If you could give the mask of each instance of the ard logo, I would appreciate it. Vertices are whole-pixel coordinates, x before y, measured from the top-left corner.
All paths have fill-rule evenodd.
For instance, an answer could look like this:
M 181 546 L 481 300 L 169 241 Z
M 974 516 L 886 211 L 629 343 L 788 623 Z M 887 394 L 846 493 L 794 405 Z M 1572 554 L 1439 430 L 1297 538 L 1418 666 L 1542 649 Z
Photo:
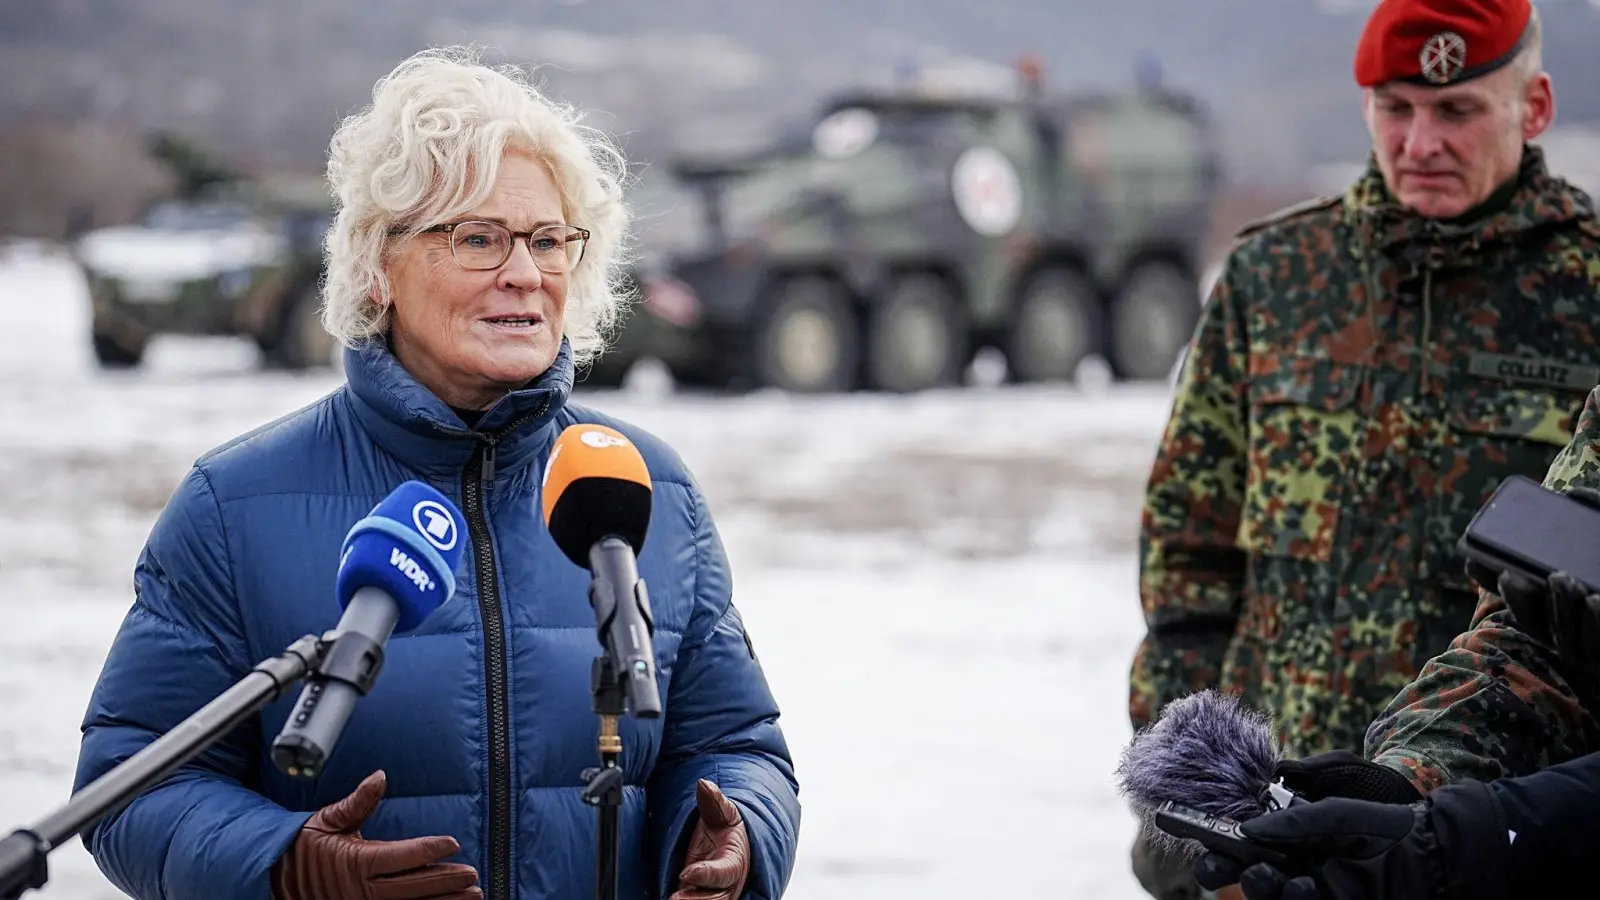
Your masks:
M 431 500 L 425 500 L 418 503 L 413 509 L 413 522 L 418 532 L 435 547 L 442 551 L 448 551 L 455 547 L 458 537 L 457 527 L 453 516 L 438 502 Z

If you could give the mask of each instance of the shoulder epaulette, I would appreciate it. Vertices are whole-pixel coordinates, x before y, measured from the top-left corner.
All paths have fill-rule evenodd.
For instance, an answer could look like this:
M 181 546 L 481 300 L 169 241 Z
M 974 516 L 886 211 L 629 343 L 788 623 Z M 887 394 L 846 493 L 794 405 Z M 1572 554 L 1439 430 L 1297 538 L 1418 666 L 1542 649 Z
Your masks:
M 1234 233 L 1234 240 L 1239 240 L 1250 236 L 1268 227 L 1298 216 L 1327 209 L 1337 205 L 1343 201 L 1343 194 L 1334 194 L 1314 198 L 1291 205 L 1265 216 L 1246 223 Z

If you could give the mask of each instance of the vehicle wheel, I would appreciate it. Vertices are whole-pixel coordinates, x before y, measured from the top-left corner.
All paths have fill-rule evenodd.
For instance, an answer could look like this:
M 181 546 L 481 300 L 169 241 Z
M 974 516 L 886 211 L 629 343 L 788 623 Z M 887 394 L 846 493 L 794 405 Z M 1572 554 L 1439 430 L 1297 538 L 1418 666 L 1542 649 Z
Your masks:
M 753 343 L 753 369 L 757 385 L 800 393 L 840 392 L 854 389 L 860 353 L 860 327 L 842 286 L 821 276 L 787 278 L 777 286 Z
M 91 336 L 94 355 L 101 366 L 108 369 L 124 369 L 136 367 L 140 364 L 145 348 L 144 341 L 131 348 L 125 344 L 99 332 L 93 332 Z
M 1019 297 L 1016 313 L 1007 341 L 1006 354 L 1013 381 L 1022 382 L 1068 381 L 1074 378 L 1080 364 L 1096 350 L 1100 316 L 1100 305 L 1093 287 L 1081 273 L 1067 267 L 1050 267 L 1033 273 Z
M 1136 381 L 1152 381 L 1166 378 L 1193 334 L 1201 311 L 1197 282 L 1180 267 L 1168 262 L 1151 262 L 1139 266 L 1126 278 L 1110 307 L 1110 360 L 1113 370 L 1119 378 Z
M 335 351 L 337 343 L 322 325 L 319 308 L 321 298 L 319 286 L 313 283 L 301 289 L 284 317 L 268 352 L 268 363 L 281 368 L 297 370 L 335 366 Z
M 897 281 L 871 313 L 868 324 L 869 348 L 866 362 L 870 385 L 879 390 L 894 392 L 913 392 L 960 383 L 967 357 L 968 341 L 965 325 L 953 290 L 946 279 L 927 273 L 906 276 Z

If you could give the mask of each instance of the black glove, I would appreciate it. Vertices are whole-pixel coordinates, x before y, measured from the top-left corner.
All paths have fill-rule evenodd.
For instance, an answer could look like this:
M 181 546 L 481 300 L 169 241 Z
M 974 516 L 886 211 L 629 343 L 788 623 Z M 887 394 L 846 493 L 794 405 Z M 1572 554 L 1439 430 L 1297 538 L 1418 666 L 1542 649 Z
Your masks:
M 1204 893 L 1195 881 L 1192 859 L 1163 842 L 1156 840 L 1145 829 L 1139 829 L 1131 854 L 1132 869 L 1143 890 L 1154 900 L 1202 900 Z
M 1507 572 L 1499 578 L 1499 592 L 1511 609 L 1520 629 L 1537 628 L 1530 635 L 1554 651 L 1564 670 L 1593 679 L 1600 671 L 1600 594 L 1594 593 L 1565 573 L 1557 572 L 1541 583 Z
M 1285 787 L 1311 801 L 1334 797 L 1342 797 L 1379 803 L 1408 804 L 1419 800 L 1421 796 L 1409 780 L 1397 770 L 1367 760 L 1349 751 L 1337 750 L 1296 760 L 1290 759 L 1280 760 L 1275 769 L 1275 775 L 1283 780 Z
M 1497 575 L 1476 562 L 1468 562 L 1469 575 L 1481 584 L 1489 578 L 1492 590 L 1504 599 L 1514 618 L 1518 629 L 1534 641 L 1555 653 L 1564 665 L 1592 673 L 1600 667 L 1600 594 L 1593 593 L 1566 573 L 1558 572 L 1541 582 L 1507 571 Z
M 1510 896 L 1509 842 L 1498 807 L 1488 787 L 1475 781 L 1443 787 L 1428 798 L 1406 806 L 1337 798 L 1293 807 L 1241 823 L 1241 833 L 1252 841 L 1288 856 L 1295 866 L 1290 872 L 1262 863 L 1247 866 L 1218 852 L 1206 853 L 1194 865 L 1197 882 L 1211 891 L 1236 882 L 1247 900 L 1373 900 L 1441 897 L 1480 898 Z
M 1519 630 L 1554 653 L 1565 671 L 1592 680 L 1600 676 L 1600 594 L 1591 591 L 1565 573 L 1555 573 L 1542 582 L 1510 572 L 1497 573 L 1482 564 L 1468 560 L 1467 574 L 1479 585 L 1500 595 L 1513 615 Z M 1580 487 L 1571 489 L 1566 495 L 1591 507 L 1600 509 L 1600 490 Z

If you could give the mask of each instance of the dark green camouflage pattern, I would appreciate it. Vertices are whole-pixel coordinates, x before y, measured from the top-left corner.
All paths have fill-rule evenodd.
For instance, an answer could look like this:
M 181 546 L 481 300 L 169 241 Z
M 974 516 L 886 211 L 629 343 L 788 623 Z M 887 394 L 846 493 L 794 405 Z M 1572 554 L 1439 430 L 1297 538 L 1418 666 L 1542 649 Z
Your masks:
M 1553 654 L 1519 632 L 1502 598 L 1484 590 L 1470 629 L 1455 639 L 1444 653 L 1425 664 L 1416 680 L 1398 695 L 1369 731 L 1366 748 L 1375 760 L 1403 771 L 1423 791 L 1464 778 L 1485 780 L 1523 775 L 1600 750 L 1600 721 L 1596 721 L 1596 686 L 1562 671 Z M 1543 481 L 1548 488 L 1564 491 L 1579 486 L 1600 488 L 1600 390 L 1590 393 L 1571 443 L 1559 455 Z M 1591 276 L 1600 284 L 1600 261 L 1590 261 Z
M 1477 597 L 1453 548 L 1460 531 L 1503 478 L 1514 473 L 1541 478 L 1566 442 L 1600 363 L 1600 236 L 1589 197 L 1547 172 L 1541 151 L 1530 146 L 1510 200 L 1468 226 L 1410 216 L 1396 207 L 1373 166 L 1341 196 L 1304 205 L 1242 232 L 1209 299 L 1181 373 L 1171 415 L 1152 470 L 1142 520 L 1141 601 L 1148 629 L 1131 669 L 1130 716 L 1136 729 L 1151 720 L 1165 702 L 1195 689 L 1218 686 L 1275 715 L 1284 751 L 1294 757 L 1335 749 L 1361 750 L 1368 723 L 1471 622 Z

